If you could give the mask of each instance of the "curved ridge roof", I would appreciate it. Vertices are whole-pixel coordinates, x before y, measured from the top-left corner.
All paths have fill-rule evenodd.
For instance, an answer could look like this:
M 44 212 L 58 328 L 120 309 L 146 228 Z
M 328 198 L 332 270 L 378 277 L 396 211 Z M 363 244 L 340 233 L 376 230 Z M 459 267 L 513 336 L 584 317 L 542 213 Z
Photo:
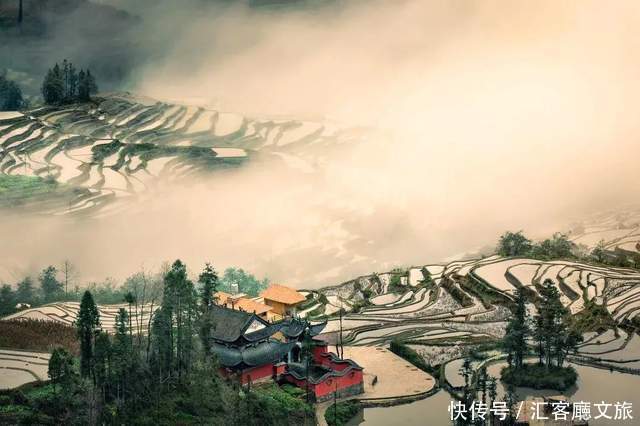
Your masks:
M 255 345 L 249 345 L 239 348 L 232 347 L 217 343 L 212 344 L 211 351 L 217 355 L 218 359 L 223 366 L 228 367 L 249 366 L 248 367 L 258 366 L 278 362 L 295 346 L 296 342 L 284 343 L 273 340 L 259 343 Z

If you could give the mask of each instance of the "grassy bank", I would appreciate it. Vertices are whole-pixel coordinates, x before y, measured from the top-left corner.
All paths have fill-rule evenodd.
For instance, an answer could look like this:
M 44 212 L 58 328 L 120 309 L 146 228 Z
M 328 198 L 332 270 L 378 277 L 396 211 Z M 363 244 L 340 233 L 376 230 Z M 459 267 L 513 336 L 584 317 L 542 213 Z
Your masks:
M 576 383 L 578 375 L 574 368 L 570 367 L 561 367 L 553 366 L 549 368 L 543 365 L 533 364 L 524 364 L 522 368 L 518 368 L 504 367 L 501 372 L 501 380 L 507 384 L 511 384 L 517 387 L 528 387 L 536 389 L 551 389 L 561 391 L 568 389 Z
M 60 184 L 52 178 L 44 178 L 28 176 L 19 176 L 0 174 L 0 208 L 10 208 L 24 206 L 37 202 L 52 200 L 59 202 L 64 202 L 64 200 L 73 198 L 81 194 L 83 190 L 69 185 Z
M 349 400 L 332 405 L 325 411 L 325 420 L 329 426 L 343 426 L 357 414 L 361 408 L 359 402 L 355 400 Z

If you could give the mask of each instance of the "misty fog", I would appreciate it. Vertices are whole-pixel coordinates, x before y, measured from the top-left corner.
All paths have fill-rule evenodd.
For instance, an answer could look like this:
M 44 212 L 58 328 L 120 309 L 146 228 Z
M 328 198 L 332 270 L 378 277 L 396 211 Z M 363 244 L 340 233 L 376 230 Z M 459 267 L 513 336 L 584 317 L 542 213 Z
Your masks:
M 198 105 L 255 116 L 294 117 L 372 128 L 371 135 L 356 143 L 320 155 L 311 172 L 284 169 L 281 162 L 261 161 L 195 181 L 161 185 L 120 214 L 106 218 L 80 220 L 4 215 L 0 221 L 0 255 L 10 280 L 67 258 L 76 264 L 83 280 L 99 280 L 110 275 L 120 279 L 142 268 L 155 268 L 163 261 L 182 258 L 194 273 L 210 260 L 217 267 L 240 266 L 260 276 L 299 287 L 335 284 L 355 276 L 403 265 L 431 263 L 493 245 L 502 231 L 523 229 L 531 237 L 543 237 L 592 212 L 636 202 L 638 195 L 638 109 L 640 101 L 640 3 L 626 0 L 604 8 L 600 2 L 398 1 L 339 1 L 305 7 L 259 7 L 217 2 L 164 0 L 135 7 L 141 19 L 131 37 L 137 48 L 150 53 L 121 87 L 161 100 Z M 125 1 L 100 1 L 125 8 Z

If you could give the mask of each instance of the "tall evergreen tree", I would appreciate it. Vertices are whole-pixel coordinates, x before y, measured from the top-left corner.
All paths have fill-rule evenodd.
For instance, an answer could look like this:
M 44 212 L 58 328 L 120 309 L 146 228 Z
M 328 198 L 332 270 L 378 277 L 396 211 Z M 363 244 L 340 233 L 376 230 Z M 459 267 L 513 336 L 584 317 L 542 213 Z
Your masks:
M 61 104 L 64 100 L 65 91 L 65 87 L 63 78 L 63 74 L 58 64 L 56 63 L 53 68 L 48 70 L 44 79 L 41 89 L 44 100 L 46 104 L 53 105 Z
M 198 281 L 201 286 L 201 305 L 205 310 L 213 304 L 213 298 L 218 286 L 219 282 L 219 278 L 217 273 L 213 267 L 210 263 L 206 263 L 205 267 L 203 271 L 200 275 Z
M 12 289 L 10 285 L 4 284 L 0 289 L 0 316 L 8 315 L 14 312 L 16 303 L 15 298 L 15 294 Z
M 0 74 L 0 111 L 12 111 L 21 109 L 26 105 L 20 88 L 14 81 L 8 80 L 4 72 Z
M 48 375 L 50 378 L 55 390 L 57 385 L 62 385 L 63 387 L 71 381 L 74 375 L 73 366 L 73 356 L 63 348 L 57 348 L 53 350 L 48 363 Z
M 133 340 L 130 331 L 130 324 L 129 316 L 124 308 L 120 308 L 116 316 L 116 332 L 114 338 L 113 352 L 114 354 L 114 366 L 116 382 L 117 396 L 120 401 L 125 402 L 130 394 L 130 387 L 128 383 L 131 378 L 130 376 L 134 369 L 135 364 L 133 346 Z
M 207 263 L 203 271 L 200 275 L 198 281 L 201 287 L 200 292 L 201 315 L 199 321 L 200 325 L 199 330 L 199 335 L 202 343 L 202 347 L 206 350 L 203 353 L 206 359 L 208 353 L 207 349 L 209 346 L 209 338 L 214 325 L 212 321 L 212 317 L 208 313 L 209 308 L 213 305 L 214 299 L 214 295 L 217 290 L 219 279 L 215 270 L 211 264 Z
M 16 299 L 17 303 L 21 303 L 34 304 L 36 301 L 36 294 L 34 288 L 33 281 L 30 277 L 26 277 L 17 284 L 16 295 Z
M 95 338 L 94 352 L 93 357 L 94 373 L 96 381 L 96 384 L 100 389 L 103 401 L 105 399 L 108 392 L 109 392 L 112 372 L 112 358 L 113 352 L 110 338 L 106 332 L 101 330 L 97 334 Z
M 545 355 L 545 331 L 542 318 L 539 314 L 534 317 L 534 325 L 532 335 L 533 339 L 536 344 L 536 352 L 538 356 L 538 364 L 543 366 Z
M 87 80 L 85 70 L 81 69 L 78 74 L 78 100 L 83 102 L 90 101 L 90 92 L 89 85 Z
M 530 334 L 526 304 L 526 298 L 522 289 L 518 289 L 515 296 L 516 304 L 514 314 L 507 325 L 506 332 L 503 342 L 504 348 L 507 353 L 511 355 L 512 367 L 521 368 L 523 364 L 524 357 L 527 351 L 527 339 Z
M 193 341 L 197 319 L 197 298 L 193 283 L 188 279 L 186 266 L 180 260 L 176 260 L 164 278 L 164 290 L 162 307 L 158 311 L 154 320 L 154 331 L 157 354 L 163 370 L 168 373 L 175 372 L 180 376 L 190 367 L 194 348 Z
M 89 70 L 85 71 L 81 69 L 78 75 L 78 84 L 77 88 L 78 100 L 83 102 L 87 102 L 91 99 L 91 95 L 97 93 L 98 88 L 95 79 Z
M 39 278 L 40 283 L 43 297 L 45 303 L 60 299 L 63 295 L 63 285 L 57 278 L 57 274 L 58 272 L 56 268 L 52 266 L 50 266 L 43 270 Z
M 130 291 L 125 294 L 124 300 L 128 305 L 128 316 L 129 326 L 128 328 L 130 337 L 132 338 L 133 331 L 132 316 L 132 307 L 135 302 L 136 304 L 136 298 L 134 294 Z
M 85 291 L 81 302 L 76 324 L 77 331 L 80 342 L 81 357 L 80 364 L 81 375 L 84 377 L 90 376 L 93 370 L 94 337 L 100 325 L 100 316 L 99 311 L 95 303 L 92 295 L 89 291 Z
M 560 299 L 560 293 L 552 280 L 547 279 L 543 284 L 540 293 L 542 300 L 540 305 L 538 314 L 535 319 L 536 327 L 536 337 L 539 341 L 540 349 L 539 355 L 542 360 L 543 357 L 547 368 L 551 368 L 554 364 L 561 367 L 567 353 L 575 348 L 579 342 L 580 338 L 577 334 L 570 326 L 570 321 L 569 310 L 562 303 Z

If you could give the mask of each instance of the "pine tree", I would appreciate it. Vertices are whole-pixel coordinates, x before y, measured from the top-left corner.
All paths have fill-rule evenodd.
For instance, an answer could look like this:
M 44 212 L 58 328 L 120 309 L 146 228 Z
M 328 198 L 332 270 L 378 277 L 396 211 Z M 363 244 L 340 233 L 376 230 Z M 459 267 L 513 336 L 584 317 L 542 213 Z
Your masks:
M 5 283 L 0 289 L 0 316 L 8 315 L 14 312 L 16 303 L 15 298 L 15 294 L 12 290 L 11 286 Z
M 93 371 L 93 362 L 94 336 L 100 325 L 100 315 L 91 293 L 87 290 L 84 294 L 81 302 L 76 324 L 78 336 L 80 340 L 81 360 L 80 367 L 82 377 L 88 377 Z
M 179 376 L 190 367 L 194 348 L 193 341 L 197 319 L 197 301 L 196 294 L 193 284 L 187 277 L 186 265 L 177 259 L 164 277 L 164 290 L 162 306 L 156 314 L 157 318 L 154 318 L 154 328 L 155 340 L 157 345 L 156 350 L 161 364 L 165 370 L 176 371 Z
M 94 77 L 89 69 L 87 69 L 86 77 L 88 84 L 89 91 L 89 95 L 97 94 L 98 90 L 98 86 Z
M 85 71 L 81 69 L 77 77 L 77 99 L 82 102 L 87 102 L 91 100 L 91 95 L 96 94 L 98 90 L 96 82 L 93 76 L 89 70 Z
M 63 295 L 63 285 L 57 278 L 57 272 L 56 267 L 50 266 L 43 270 L 39 278 L 40 283 L 42 291 L 43 298 L 45 302 L 49 302 L 60 299 Z
M 522 289 L 518 289 L 515 296 L 516 300 L 516 305 L 514 314 L 507 325 L 506 332 L 503 342 L 504 349 L 511 357 L 512 367 L 521 368 L 523 364 L 524 357 L 527 351 L 527 339 L 530 333 L 528 322 L 528 317 L 526 307 L 526 298 Z
M 564 361 L 564 357 L 563 353 L 566 353 L 566 345 L 576 346 L 577 342 L 574 343 L 574 333 L 571 332 L 568 324 L 569 310 L 562 305 L 559 291 L 552 280 L 548 279 L 543 283 L 540 293 L 542 300 L 539 308 L 539 312 L 535 319 L 536 323 L 536 337 L 543 346 L 544 354 L 544 361 L 548 369 L 551 368 L 555 360 L 556 365 L 560 365 Z
M 0 73 L 0 111 L 12 111 L 21 109 L 26 105 L 20 87 L 13 81 L 7 79 L 5 73 Z
M 507 387 L 507 391 L 505 396 L 505 400 L 508 410 L 508 416 L 506 424 L 510 425 L 514 425 L 517 419 L 517 405 L 518 399 L 517 401 L 518 396 L 515 392 L 515 387 L 510 384 Z
M 16 295 L 16 301 L 19 303 L 35 304 L 36 298 L 33 281 L 30 277 L 25 277 L 22 281 L 17 284 Z
M 48 70 L 43 82 L 41 90 L 45 103 L 51 105 L 56 105 L 60 104 L 64 101 L 65 89 L 62 73 L 58 64 L 56 63 L 54 67 Z
M 113 352 L 110 338 L 106 332 L 101 330 L 97 334 L 95 338 L 95 343 L 93 359 L 95 377 L 97 386 L 100 388 L 103 400 L 106 398 L 106 394 L 109 392 L 112 372 L 112 354 Z
M 200 295 L 200 301 L 202 314 L 199 321 L 200 325 L 199 330 L 199 334 L 204 350 L 204 357 L 207 359 L 210 335 L 214 325 L 211 316 L 208 312 L 214 301 L 214 295 L 217 290 L 219 279 L 215 270 L 211 264 L 207 263 L 203 271 L 200 275 L 198 281 L 201 286 Z
M 132 305 L 136 302 L 136 298 L 133 293 L 130 291 L 126 293 L 124 300 L 128 305 L 128 309 L 129 309 L 128 313 L 129 327 L 129 332 L 131 340 L 132 340 L 133 325 L 132 324 Z
M 213 298 L 218 286 L 219 282 L 219 278 L 216 271 L 210 263 L 206 263 L 205 267 L 203 271 L 200 275 L 198 281 L 201 286 L 201 304 L 204 310 L 210 307 L 213 303 Z
M 129 316 L 124 308 L 120 308 L 115 318 L 116 326 L 116 331 L 114 339 L 114 345 L 113 349 L 114 355 L 114 367 L 116 379 L 117 393 L 120 400 L 126 401 L 129 388 L 128 383 L 129 376 L 133 369 L 134 364 L 133 355 L 133 343 L 130 332 Z
M 78 75 L 78 101 L 85 102 L 90 100 L 90 88 L 86 77 L 86 73 L 81 69 Z
M 54 386 L 54 390 L 56 389 L 56 385 L 64 385 L 69 383 L 72 379 L 74 374 L 73 367 L 73 356 L 63 348 L 57 348 L 53 350 L 48 363 L 48 374 Z

